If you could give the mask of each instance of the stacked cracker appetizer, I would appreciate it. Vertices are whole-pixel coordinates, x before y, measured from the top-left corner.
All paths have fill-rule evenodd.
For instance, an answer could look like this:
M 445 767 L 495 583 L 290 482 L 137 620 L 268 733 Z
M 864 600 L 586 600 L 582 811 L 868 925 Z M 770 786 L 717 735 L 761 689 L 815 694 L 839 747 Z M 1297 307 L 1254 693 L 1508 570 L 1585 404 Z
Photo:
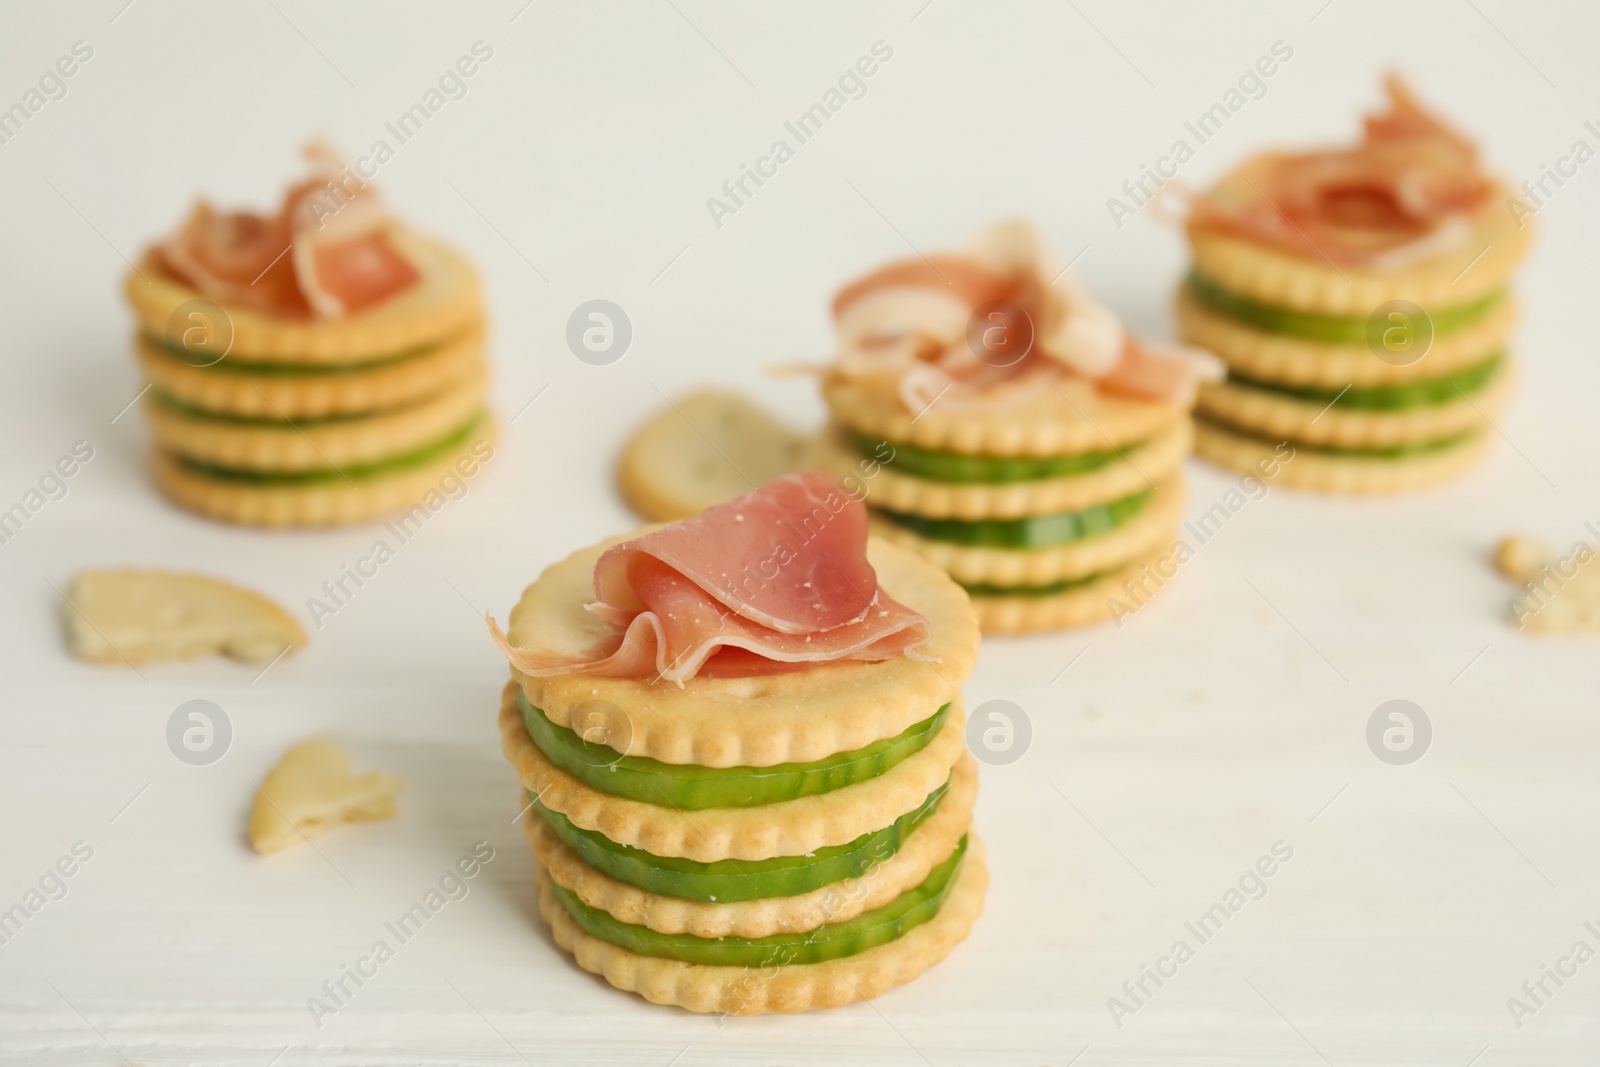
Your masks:
M 484 319 L 476 276 L 470 265 L 449 247 L 410 231 L 385 213 L 372 188 L 327 150 L 314 145 L 306 150 L 314 175 L 290 190 L 278 215 L 222 214 L 201 202 L 177 233 L 151 248 L 124 288 L 138 319 L 135 353 L 150 384 L 143 402 L 155 439 L 154 473 L 157 484 L 172 501 L 208 517 L 260 526 L 314 526 L 365 520 L 414 505 L 450 476 L 470 477 L 492 454 L 492 423 L 485 406 Z
M 863 492 L 874 511 L 874 533 L 943 568 L 970 593 L 985 632 L 1029 632 L 1089 624 L 1109 616 L 1112 601 L 1171 545 L 1183 508 L 1182 464 L 1191 447 L 1190 406 L 1198 380 L 1221 371 L 1204 353 L 1142 344 L 1074 283 L 1025 224 L 1008 222 L 987 232 L 964 253 L 893 263 L 846 287 L 833 302 L 841 353 L 822 384 L 833 420 L 820 451 L 823 466 Z
M 964 751 L 960 686 L 974 665 L 979 636 L 968 598 L 947 576 L 900 548 L 868 538 L 866 509 L 830 478 L 811 473 L 787 476 L 681 523 L 580 551 L 549 568 L 524 593 L 504 634 L 490 626 L 513 669 L 500 714 L 503 748 L 526 792 L 524 826 L 535 850 L 539 912 L 580 966 L 652 1001 L 702 1012 L 753 1014 L 829 1007 L 876 996 L 942 960 L 967 933 L 981 910 L 987 879 L 980 842 L 969 831 L 977 781 L 973 758 Z
M 1229 366 L 1227 381 L 1200 390 L 1197 454 L 1227 468 L 1250 472 L 1275 459 L 1280 481 L 1307 489 L 1356 493 L 1404 492 L 1452 479 L 1479 461 L 1493 436 L 1492 422 L 1511 394 L 1514 366 L 1505 346 L 1517 313 L 1506 282 L 1526 252 L 1532 232 L 1505 210 L 1506 190 L 1479 168 L 1472 144 L 1422 108 L 1397 79 L 1389 79 L 1389 110 L 1367 119 L 1365 139 L 1351 148 L 1254 157 L 1195 202 L 1187 226 L 1195 260 L 1176 307 L 1184 339 L 1219 354 Z

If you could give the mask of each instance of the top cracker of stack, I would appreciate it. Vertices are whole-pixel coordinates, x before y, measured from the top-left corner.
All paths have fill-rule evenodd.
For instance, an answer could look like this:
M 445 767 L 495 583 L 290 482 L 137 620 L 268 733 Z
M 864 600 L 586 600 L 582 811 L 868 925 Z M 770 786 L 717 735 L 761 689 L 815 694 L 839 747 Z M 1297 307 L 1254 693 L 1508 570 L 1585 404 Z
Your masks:
M 149 384 L 143 404 L 155 438 L 154 473 L 157 484 L 175 503 L 208 517 L 263 527 L 314 526 L 360 521 L 405 509 L 450 477 L 470 478 L 492 455 L 493 425 L 485 406 L 484 320 L 477 278 L 471 266 L 448 246 L 411 231 L 385 212 L 373 189 L 329 151 L 315 144 L 305 151 L 314 175 L 290 189 L 277 216 L 218 212 L 202 201 L 176 233 L 153 246 L 126 281 L 125 293 L 138 318 L 135 352 Z
M 1183 339 L 1213 351 L 1229 365 L 1227 381 L 1202 388 L 1198 406 L 1197 455 L 1242 472 L 1289 446 L 1294 454 L 1277 475 L 1283 483 L 1307 489 L 1351 493 L 1403 492 L 1437 484 L 1461 474 L 1481 458 L 1494 434 L 1491 423 L 1510 395 L 1515 368 L 1505 346 L 1517 312 L 1506 282 L 1530 246 L 1531 228 L 1507 209 L 1507 189 L 1480 168 L 1473 144 L 1423 109 L 1396 78 L 1388 80 L 1389 110 L 1366 119 L 1365 138 L 1353 147 L 1253 157 L 1197 200 L 1186 224 L 1195 262 L 1176 302 Z

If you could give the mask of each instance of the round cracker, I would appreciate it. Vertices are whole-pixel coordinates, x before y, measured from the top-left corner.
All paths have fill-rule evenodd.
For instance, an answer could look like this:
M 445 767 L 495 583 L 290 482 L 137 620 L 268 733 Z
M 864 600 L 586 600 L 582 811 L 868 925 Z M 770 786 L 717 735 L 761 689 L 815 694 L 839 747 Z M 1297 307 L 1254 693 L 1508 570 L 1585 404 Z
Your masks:
M 1043 457 L 1075 454 L 1126 446 L 1155 437 L 1186 416 L 1183 408 L 1104 393 L 1092 381 L 1063 373 L 1053 380 L 1053 386 L 1035 390 L 1027 399 L 997 407 L 970 409 L 936 401 L 919 413 L 907 410 L 889 384 L 852 380 L 832 372 L 823 379 L 823 393 L 837 422 L 870 436 L 932 450 L 1001 457 L 1026 456 Z
M 309 485 L 262 485 L 216 478 L 192 469 L 159 449 L 153 450 L 153 475 L 158 488 L 173 502 L 204 517 L 243 525 L 275 528 L 332 526 L 366 521 L 401 512 L 418 504 L 431 491 L 438 492 L 441 477 L 459 472 L 458 462 L 485 463 L 484 448 L 492 458 L 496 427 L 487 417 L 481 429 L 462 448 L 421 466 L 363 479 L 354 484 L 338 478 Z
M 1259 473 L 1258 463 L 1274 463 L 1277 467 L 1274 484 L 1303 490 L 1356 495 L 1386 495 L 1426 489 L 1452 481 L 1478 464 L 1487 453 L 1491 436 L 1486 430 L 1441 451 L 1408 458 L 1374 458 L 1323 453 L 1305 448 L 1298 448 L 1290 461 L 1276 455 L 1274 443 L 1235 433 L 1211 423 L 1199 422 L 1196 429 L 1196 456 L 1221 467 L 1241 473 Z
M 637 431 L 623 448 L 617 467 L 618 488 L 631 508 L 649 521 L 671 521 L 688 517 L 807 465 L 808 439 L 777 421 L 766 410 L 735 393 L 703 389 L 672 402 Z
M 844 844 L 885 827 L 915 808 L 945 781 L 963 752 L 965 719 L 959 703 L 953 705 L 942 729 L 928 745 L 876 777 L 824 793 L 747 809 L 721 808 L 688 812 L 601 793 L 551 763 L 529 737 L 514 698 L 515 688 L 507 685 L 499 720 L 503 753 L 516 770 L 518 780 L 548 808 L 561 813 L 579 827 L 601 833 L 615 843 L 644 850 L 656 856 L 714 862 L 726 859 L 751 860 L 805 855 L 818 848 Z
M 172 406 L 147 393 L 144 407 L 158 447 L 200 462 L 226 468 L 275 472 L 291 472 L 360 465 L 419 449 L 455 430 L 483 406 L 488 369 L 480 362 L 462 380 L 418 404 L 365 416 L 327 421 L 242 422 L 199 415 Z
M 753 938 L 814 929 L 826 923 L 842 922 L 889 903 L 903 892 L 920 884 L 936 866 L 948 859 L 970 826 L 978 784 L 977 763 L 965 754 L 951 771 L 949 789 L 936 808 L 892 855 L 875 864 L 866 874 L 794 896 L 722 903 L 695 901 L 655 894 L 612 878 L 589 866 L 561 841 L 542 816 L 530 809 L 522 821 L 537 860 L 555 883 L 575 893 L 584 903 L 604 911 L 620 921 L 645 927 L 658 932 L 712 938 L 729 936 Z
M 1470 221 L 1470 231 L 1456 247 L 1409 266 L 1387 270 L 1332 263 L 1310 251 L 1304 256 L 1228 233 L 1189 225 L 1188 233 L 1197 270 L 1225 289 L 1261 302 L 1321 314 L 1364 317 L 1391 300 L 1407 300 L 1425 308 L 1466 304 L 1501 287 L 1526 254 L 1533 235 L 1533 226 L 1519 225 L 1506 209 L 1507 190 L 1497 185 Z M 1261 194 L 1247 184 L 1251 162 L 1223 180 L 1210 195 L 1257 199 Z
M 945 574 L 902 549 L 873 538 L 867 553 L 885 593 L 929 619 L 933 637 L 911 655 L 880 662 L 841 661 L 751 678 L 695 678 L 680 686 L 647 678 L 612 678 L 579 673 L 536 678 L 511 670 L 529 700 L 557 725 L 571 727 L 597 700 L 624 710 L 632 733 L 628 753 L 671 763 L 709 767 L 758 766 L 815 761 L 895 736 L 959 696 L 960 687 L 974 667 L 980 637 L 967 594 Z M 594 599 L 593 571 L 601 552 L 628 537 L 619 537 L 579 551 L 546 569 L 524 592 L 508 621 L 510 644 L 559 657 L 581 657 L 613 635 L 609 625 L 583 606 Z
M 1124 584 L 1171 553 L 1171 545 L 1177 538 L 1176 530 L 1169 530 L 1167 537 L 1140 557 L 1085 584 L 1053 595 L 974 595 L 972 599 L 984 634 L 1007 635 L 1029 634 L 1094 625 L 1113 617 L 1113 599 L 1124 595 Z M 1154 590 L 1158 594 L 1171 581 L 1163 578 Z
M 1480 427 L 1485 420 L 1492 420 L 1509 400 L 1516 376 L 1513 362 L 1507 357 L 1489 381 L 1471 393 L 1460 393 L 1446 402 L 1390 411 L 1341 408 L 1323 401 L 1308 401 L 1235 382 L 1202 385 L 1198 409 L 1214 419 L 1265 438 L 1286 439 L 1300 443 L 1341 448 L 1382 448 L 1438 440 Z
M 966 545 L 930 539 L 880 517 L 874 521 L 874 534 L 909 549 L 963 583 L 1009 586 L 1039 585 L 1085 577 L 1119 567 L 1154 547 L 1181 518 L 1185 496 L 1180 476 L 1175 474 L 1157 483 L 1152 497 L 1138 513 L 1109 532 L 1059 546 L 1028 549 L 1016 549 Z
M 229 368 L 192 366 L 140 335 L 134 340 L 135 354 L 146 377 L 158 389 L 186 404 L 215 413 L 254 418 L 317 418 L 368 413 L 417 402 L 484 368 L 483 330 L 480 322 L 455 338 L 419 354 L 338 373 L 289 374 L 257 373 Z
M 210 301 L 188 285 L 173 279 L 150 255 L 125 279 L 124 292 L 139 320 L 142 331 L 155 338 L 168 338 L 171 319 L 184 305 L 198 300 L 221 308 L 230 323 L 232 338 L 226 354 L 237 359 L 267 363 L 342 363 L 389 359 L 396 354 L 439 343 L 461 333 L 482 317 L 479 282 L 471 264 L 444 243 L 405 231 L 395 231 L 396 244 L 422 275 L 418 282 L 377 307 L 339 319 L 285 319 Z
M 1125 449 L 1124 456 L 1092 472 L 1011 483 L 959 483 L 935 481 L 900 472 L 890 465 L 864 459 L 841 428 L 836 426 L 819 438 L 816 453 L 818 467 L 841 478 L 852 477 L 865 486 L 870 504 L 892 511 L 932 518 L 952 518 L 964 520 L 1007 519 L 1079 510 L 1127 497 L 1179 470 L 1192 445 L 1192 425 L 1186 417 L 1143 444 Z
M 1414 364 L 1394 365 L 1379 358 L 1365 345 L 1338 345 L 1259 330 L 1207 308 L 1182 285 L 1175 301 L 1180 336 L 1188 343 L 1212 351 L 1236 371 L 1254 378 L 1296 386 L 1341 388 L 1349 383 L 1361 388 L 1394 385 L 1450 374 L 1474 365 L 1502 348 L 1514 327 L 1520 312 L 1516 301 L 1508 295 L 1471 324 L 1434 339 L 1426 354 Z
M 640 955 L 584 932 L 555 897 L 543 868 L 535 872 L 540 912 L 561 948 L 572 953 L 579 966 L 622 990 L 636 993 L 653 1003 L 679 1006 L 695 1012 L 746 1015 L 795 1012 L 833 1007 L 871 998 L 913 979 L 944 958 L 967 936 L 982 910 L 989 879 L 982 842 L 976 835 L 969 835 L 968 849 L 955 885 L 936 916 L 895 940 L 851 956 L 819 963 L 778 966 L 766 971 L 743 967 L 694 964 Z

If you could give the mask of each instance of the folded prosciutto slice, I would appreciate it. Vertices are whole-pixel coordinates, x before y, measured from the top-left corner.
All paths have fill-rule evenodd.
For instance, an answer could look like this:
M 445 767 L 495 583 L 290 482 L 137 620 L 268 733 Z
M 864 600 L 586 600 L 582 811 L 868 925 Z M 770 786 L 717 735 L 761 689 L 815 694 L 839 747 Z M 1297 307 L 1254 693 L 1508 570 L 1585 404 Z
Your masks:
M 202 200 L 177 232 L 154 248 L 157 263 L 169 274 L 213 301 L 278 317 L 297 319 L 333 319 L 374 307 L 416 283 L 421 274 L 393 241 L 397 223 L 385 212 L 372 187 L 354 175 L 333 150 L 314 142 L 303 150 L 314 174 L 289 190 L 278 213 L 271 216 L 247 212 L 220 213 Z
M 1063 376 L 1093 379 L 1103 390 L 1181 406 L 1191 404 L 1199 382 L 1221 378 L 1221 365 L 1209 354 L 1179 346 L 1156 346 L 1139 342 L 1054 261 L 1031 225 L 1013 220 L 984 232 L 965 253 L 894 262 L 844 287 L 832 304 L 841 349 L 835 371 L 846 378 L 887 382 L 908 410 L 921 413 L 937 398 L 949 409 L 996 407 L 1029 399 Z
M 597 601 L 585 606 L 608 623 L 614 633 L 584 657 L 556 659 L 514 646 L 491 617 L 490 633 L 512 666 L 531 677 L 576 673 L 682 682 L 694 677 L 738 677 L 797 669 L 800 665 L 846 660 L 879 661 L 902 655 L 930 638 L 928 620 L 884 593 L 867 558 L 867 508 L 830 477 L 812 472 L 788 475 L 690 519 L 611 547 L 597 561 L 594 578 Z
M 1237 180 L 1196 201 L 1189 220 L 1190 228 L 1227 231 L 1277 246 L 1307 258 L 1322 258 L 1356 266 L 1397 267 L 1457 245 L 1468 237 L 1468 217 L 1490 198 L 1495 184 L 1479 167 L 1474 144 L 1422 107 L 1399 77 L 1391 74 L 1385 81 L 1389 110 L 1366 117 L 1364 139 L 1350 147 L 1257 157 L 1238 172 Z

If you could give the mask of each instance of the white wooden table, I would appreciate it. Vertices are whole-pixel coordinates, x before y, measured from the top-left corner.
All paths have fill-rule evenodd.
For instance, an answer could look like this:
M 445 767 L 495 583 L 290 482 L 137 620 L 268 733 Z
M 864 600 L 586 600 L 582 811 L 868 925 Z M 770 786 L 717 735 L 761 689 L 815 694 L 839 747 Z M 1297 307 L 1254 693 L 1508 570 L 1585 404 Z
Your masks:
M 545 563 L 630 523 L 609 484 L 618 440 L 667 395 L 712 380 L 749 390 L 803 422 L 821 419 L 808 385 L 763 378 L 765 364 L 827 353 L 826 298 L 851 273 L 911 250 L 946 248 L 1005 213 L 1032 216 L 1088 281 L 1140 328 L 1161 335 L 1184 256 L 1178 238 L 1143 215 L 1113 227 L 1105 203 L 1279 39 L 1295 54 L 1182 172 L 1199 185 L 1259 145 L 1347 136 L 1391 63 L 1488 143 L 1492 161 L 1519 182 L 1594 134 L 1596 14 L 1575 4 L 1249 4 L 1224 15 L 1177 5 L 827 4 L 761 10 L 696 1 L 591 8 L 508 0 L 444 13 L 357 5 L 103 1 L 0 15 L 0 104 L 8 105 L 78 39 L 94 55 L 0 152 L 0 510 L 19 500 L 57 458 L 85 439 L 96 457 L 0 551 L 2 699 L 0 910 L 19 902 L 76 845 L 93 853 L 0 949 L 0 1059 L 25 1064 L 1053 1064 L 1592 1064 L 1600 1051 L 1600 962 L 1587 962 L 1517 1027 L 1505 1003 L 1600 923 L 1600 670 L 1593 641 L 1524 639 L 1503 621 L 1508 588 L 1484 563 L 1494 539 L 1518 529 L 1565 546 L 1598 518 L 1594 243 L 1600 236 L 1600 163 L 1586 164 L 1540 210 L 1542 239 L 1525 275 L 1524 382 L 1492 461 L 1460 485 L 1412 500 L 1351 503 L 1274 492 L 1240 510 L 1157 602 L 1121 627 L 985 646 L 967 704 L 1007 698 L 1027 710 L 1034 740 L 1019 763 L 984 768 L 978 818 L 995 876 L 984 919 L 950 961 L 876 1002 L 816 1016 L 719 1021 L 646 1005 L 578 971 L 537 924 L 513 778 L 498 754 L 493 715 L 504 669 L 477 616 L 503 612 Z M 145 479 L 147 435 L 128 403 L 140 388 L 116 291 L 128 255 L 177 220 L 195 191 L 257 205 L 277 196 L 304 136 L 319 131 L 359 154 L 480 38 L 494 57 L 380 172 L 381 186 L 405 215 L 467 247 L 484 270 L 494 318 L 495 404 L 510 424 L 492 468 L 313 635 L 312 647 L 266 672 L 224 662 L 128 669 L 84 667 L 64 655 L 55 592 L 82 565 L 191 567 L 248 582 L 296 609 L 380 536 L 376 528 L 272 536 L 203 523 L 164 506 Z M 412 783 L 396 822 L 352 829 L 269 860 L 243 842 L 251 787 L 289 743 L 320 732 Z M 485 870 L 319 1029 L 305 1006 L 479 840 L 496 849 Z M 894 58 L 719 229 L 704 204 L 881 39 Z M 617 301 L 635 324 L 632 350 L 608 368 L 581 364 L 561 339 L 569 312 L 593 297 Z M 1435 735 L 1422 761 L 1393 767 L 1372 755 L 1363 732 L 1375 707 L 1398 697 L 1425 708 Z M 166 747 L 167 717 L 192 698 L 221 705 L 235 734 L 219 763 L 191 767 Z M 1280 840 L 1294 855 L 1204 944 L 1187 930 Z M 1106 1003 L 1183 938 L 1194 953 L 1118 1025 Z M 1219 500 L 1233 479 L 1193 465 L 1191 511 Z

